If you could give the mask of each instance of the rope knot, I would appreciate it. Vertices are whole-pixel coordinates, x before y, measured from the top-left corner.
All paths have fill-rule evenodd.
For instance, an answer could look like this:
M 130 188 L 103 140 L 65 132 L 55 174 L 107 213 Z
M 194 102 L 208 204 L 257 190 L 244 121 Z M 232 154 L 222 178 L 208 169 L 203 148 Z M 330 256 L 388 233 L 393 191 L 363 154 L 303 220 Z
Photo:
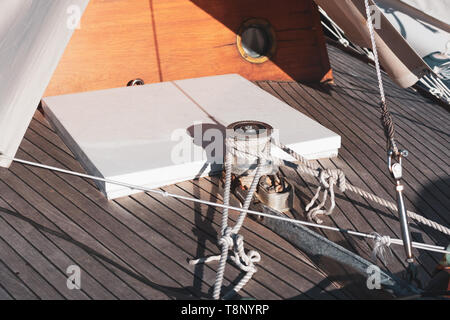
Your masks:
M 308 213 L 308 220 L 314 221 L 319 224 L 324 222 L 316 216 L 320 215 L 331 215 L 335 207 L 335 202 L 334 185 L 337 185 L 341 192 L 345 192 L 346 188 L 347 188 L 345 175 L 342 170 L 338 169 L 321 169 L 319 173 L 319 177 L 320 185 L 317 189 L 316 193 L 309 204 L 306 206 L 305 210 L 308 212 L 309 210 L 314 204 L 319 197 L 322 190 L 324 190 L 323 194 L 322 201 Z M 328 210 L 323 209 L 325 206 L 328 195 L 328 192 L 330 195 L 330 200 L 331 204 Z
M 261 261 L 261 256 L 257 251 L 251 250 L 247 253 L 245 252 L 244 245 L 244 237 L 239 234 L 235 234 L 234 239 L 235 240 L 234 247 L 234 257 L 231 258 L 237 266 L 243 271 L 249 273 L 255 273 L 257 270 L 254 264 Z
M 232 228 L 228 227 L 227 227 L 224 232 L 224 233 L 218 242 L 220 246 L 225 246 L 229 249 L 233 248 L 234 242 L 232 232 Z
M 376 260 L 378 256 L 382 262 L 386 265 L 387 265 L 387 261 L 388 255 L 392 255 L 392 253 L 390 247 L 391 243 L 391 239 L 390 236 L 382 236 L 377 233 L 371 233 L 374 237 L 374 247 L 372 253 L 372 257 L 375 261 Z
M 345 175 L 343 171 L 339 169 L 323 169 L 321 170 L 320 171 L 319 178 L 323 186 L 324 187 L 328 189 L 333 185 L 336 184 L 341 192 L 345 192 L 346 188 L 346 179 Z

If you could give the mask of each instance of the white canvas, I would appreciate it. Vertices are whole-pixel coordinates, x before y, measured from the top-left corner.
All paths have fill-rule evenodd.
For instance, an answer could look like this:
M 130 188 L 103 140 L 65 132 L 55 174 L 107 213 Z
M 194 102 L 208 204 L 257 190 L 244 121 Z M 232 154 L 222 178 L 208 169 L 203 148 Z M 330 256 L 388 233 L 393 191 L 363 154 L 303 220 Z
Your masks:
M 2 0 L 0 4 L 0 78 L 1 82 L 0 91 L 0 153 L 10 157 L 15 155 L 42 96 L 61 57 L 87 5 L 90 0 Z M 0 166 L 8 168 L 12 162 L 1 158 Z

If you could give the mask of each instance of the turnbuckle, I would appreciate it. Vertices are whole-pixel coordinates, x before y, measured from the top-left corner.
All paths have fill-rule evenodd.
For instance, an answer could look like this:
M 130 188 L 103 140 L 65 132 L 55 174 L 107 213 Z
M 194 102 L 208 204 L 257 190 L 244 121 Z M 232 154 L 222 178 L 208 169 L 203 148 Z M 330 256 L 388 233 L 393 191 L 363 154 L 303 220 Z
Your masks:
M 411 239 L 408 222 L 407 212 L 404 201 L 403 193 L 404 187 L 402 183 L 402 159 L 408 155 L 408 152 L 405 150 L 395 153 L 391 149 L 388 153 L 388 164 L 389 170 L 396 183 L 396 190 L 398 211 L 401 227 L 402 239 L 404 244 L 404 248 L 409 266 L 409 269 L 411 269 L 414 262 L 414 258 L 412 252 L 412 248 Z

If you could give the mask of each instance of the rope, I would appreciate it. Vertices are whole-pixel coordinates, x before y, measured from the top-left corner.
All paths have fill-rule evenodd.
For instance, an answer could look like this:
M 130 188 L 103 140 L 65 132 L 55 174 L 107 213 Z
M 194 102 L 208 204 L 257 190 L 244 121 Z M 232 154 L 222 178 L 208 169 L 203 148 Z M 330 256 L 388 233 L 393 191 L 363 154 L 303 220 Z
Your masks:
M 374 240 L 374 244 L 372 254 L 373 261 L 374 259 L 375 261 L 378 256 L 386 266 L 387 264 L 387 256 L 392 256 L 392 251 L 390 250 L 391 242 L 391 238 L 388 236 L 382 236 L 376 233 L 371 233 L 375 236 Z
M 420 82 L 427 87 L 430 93 L 440 99 L 444 100 L 448 103 L 450 103 L 450 89 L 443 83 L 441 79 L 438 78 L 431 74 L 427 75 L 429 76 L 425 76 L 420 79 Z
M 262 143 L 257 140 L 250 140 L 238 141 L 232 138 L 226 138 L 226 143 L 228 151 L 239 159 L 244 160 L 248 162 L 252 162 L 256 163 L 258 161 L 271 162 L 275 164 L 279 164 L 280 163 L 279 159 L 272 156 L 269 149 L 267 147 L 266 140 Z M 256 153 L 250 151 L 256 149 L 259 151 Z
M 368 0 L 365 0 L 366 13 L 367 17 L 367 23 L 369 31 L 376 70 L 381 101 L 380 105 L 381 111 L 381 120 L 384 130 L 387 141 L 387 146 L 388 150 L 392 150 L 396 154 L 398 154 L 398 148 L 395 141 L 395 129 L 393 120 L 389 110 L 387 106 L 386 99 L 381 72 L 381 70 L 378 53 L 375 37 L 374 27 L 372 23 L 372 17 Z
M 214 207 L 242 212 L 261 217 L 283 221 L 295 224 L 343 233 L 359 237 L 371 239 L 375 239 L 375 235 L 346 229 L 343 229 L 305 221 L 297 220 L 285 217 L 278 216 L 256 211 L 227 205 L 190 197 L 174 194 L 164 191 L 152 189 L 146 187 L 103 178 L 64 169 L 37 163 L 4 155 L 0 155 L 0 157 L 12 161 L 23 164 L 74 176 L 117 185 L 129 188 L 133 190 L 138 190 L 155 194 L 165 197 L 169 197 Z M 422 243 L 412 242 L 413 248 L 447 254 L 450 254 L 450 250 L 446 250 L 446 247 L 431 245 Z M 208 258 L 199 258 L 197 263 L 214 261 L 218 260 L 218 257 L 210 257 Z M 403 241 L 400 239 L 391 239 L 391 244 L 403 245 Z M 198 260 L 191 260 L 193 265 Z
M 223 281 L 225 269 L 229 251 L 233 249 L 234 255 L 231 259 L 242 271 L 246 272 L 245 276 L 238 282 L 231 291 L 224 296 L 224 299 L 240 291 L 258 270 L 254 264 L 260 262 L 261 258 L 259 253 L 253 250 L 246 253 L 244 247 L 244 238 L 239 232 L 247 215 L 246 211 L 241 211 L 234 228 L 228 227 L 228 209 L 231 189 L 232 163 L 233 157 L 237 152 L 241 152 L 243 145 L 237 146 L 232 139 L 226 139 L 226 146 L 225 179 L 224 202 L 225 207 L 223 211 L 221 231 L 222 229 L 222 235 L 218 242 L 221 247 L 221 255 L 207 258 L 202 258 L 189 261 L 191 265 L 219 260 L 219 264 L 214 285 L 213 299 L 218 300 L 220 297 Z M 258 163 L 252 182 L 248 191 L 242 209 L 247 210 L 249 207 L 261 176 L 261 170 L 262 166 L 258 157 L 252 156 L 246 152 L 246 158 L 254 158 Z
M 319 170 L 319 179 L 321 183 L 318 188 L 315 195 L 305 209 L 308 214 L 308 219 L 311 221 L 315 221 L 320 224 L 324 222 L 318 218 L 317 219 L 317 215 L 331 215 L 335 207 L 335 202 L 334 185 L 338 184 L 339 190 L 344 193 L 346 189 L 346 179 L 343 171 L 334 169 L 328 169 L 324 170 Z M 311 210 L 310 209 L 319 197 L 322 189 L 324 189 L 322 201 L 316 207 Z M 330 200 L 331 204 L 328 210 L 323 209 L 325 205 L 327 198 L 328 192 L 330 195 Z
M 450 62 L 447 62 L 439 66 L 435 66 L 433 71 L 439 75 L 445 80 L 450 80 Z
M 228 151 L 227 154 L 225 164 L 225 170 L 226 174 L 225 183 L 225 190 L 230 190 L 231 188 L 231 173 L 232 159 L 231 152 Z M 222 222 L 221 235 L 223 236 L 225 235 L 225 231 L 228 219 L 228 209 L 226 206 L 223 211 Z M 224 205 L 228 206 L 229 204 L 230 197 L 230 193 L 225 191 L 223 200 L 224 204 Z
M 326 189 L 327 185 L 331 185 L 330 181 L 324 184 L 323 181 L 325 177 L 333 177 L 333 180 L 339 180 L 339 190 L 343 193 L 348 191 L 356 194 L 367 200 L 378 204 L 394 211 L 397 211 L 397 205 L 374 194 L 366 191 L 347 182 L 343 171 L 339 169 L 328 169 L 324 171 L 319 169 L 315 169 L 310 165 L 304 165 L 309 161 L 288 147 L 278 142 L 276 146 L 285 151 L 289 149 L 289 154 L 299 161 L 296 165 L 299 172 L 305 174 L 318 178 L 322 185 Z M 436 222 L 426 218 L 419 214 L 408 210 L 407 213 L 408 217 L 416 221 L 417 222 L 434 229 L 446 235 L 450 235 L 450 229 Z M 313 200 L 316 201 L 318 197 L 319 187 L 317 190 Z M 335 208 L 333 203 L 334 199 L 335 198 L 331 197 L 332 207 Z M 320 177 L 323 171 L 327 175 Z M 323 223 L 319 220 L 316 220 L 317 223 Z M 332 214 L 332 208 L 329 213 L 327 214 Z M 313 217 L 316 218 L 317 214 Z M 333 190 L 329 191 L 333 193 Z

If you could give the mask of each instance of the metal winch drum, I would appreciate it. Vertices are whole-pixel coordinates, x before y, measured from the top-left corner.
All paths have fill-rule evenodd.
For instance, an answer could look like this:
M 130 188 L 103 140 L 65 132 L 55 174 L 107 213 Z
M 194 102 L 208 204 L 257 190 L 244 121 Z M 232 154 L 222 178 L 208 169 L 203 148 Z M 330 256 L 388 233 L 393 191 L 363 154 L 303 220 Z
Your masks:
M 260 169 L 261 176 L 264 175 L 275 174 L 278 170 L 277 166 L 270 160 L 271 150 L 271 141 L 273 129 L 269 124 L 257 121 L 241 121 L 230 124 L 227 128 L 227 145 L 231 144 L 231 148 L 233 149 L 232 173 L 238 176 L 253 176 L 257 167 L 258 161 L 258 155 L 263 155 L 263 157 L 259 159 L 261 168 Z
M 234 194 L 238 196 L 242 201 L 245 197 L 245 190 L 248 189 L 254 178 L 258 164 L 260 165 L 260 174 L 261 178 L 258 184 L 258 188 L 255 195 L 258 200 L 268 206 L 281 212 L 284 212 L 292 208 L 293 190 L 292 186 L 282 177 L 278 175 L 279 168 L 276 163 L 272 160 L 271 155 L 273 128 L 267 123 L 256 121 L 242 121 L 233 123 L 227 127 L 227 146 L 230 148 L 233 156 L 231 172 L 238 180 L 243 189 L 238 188 L 234 190 Z

